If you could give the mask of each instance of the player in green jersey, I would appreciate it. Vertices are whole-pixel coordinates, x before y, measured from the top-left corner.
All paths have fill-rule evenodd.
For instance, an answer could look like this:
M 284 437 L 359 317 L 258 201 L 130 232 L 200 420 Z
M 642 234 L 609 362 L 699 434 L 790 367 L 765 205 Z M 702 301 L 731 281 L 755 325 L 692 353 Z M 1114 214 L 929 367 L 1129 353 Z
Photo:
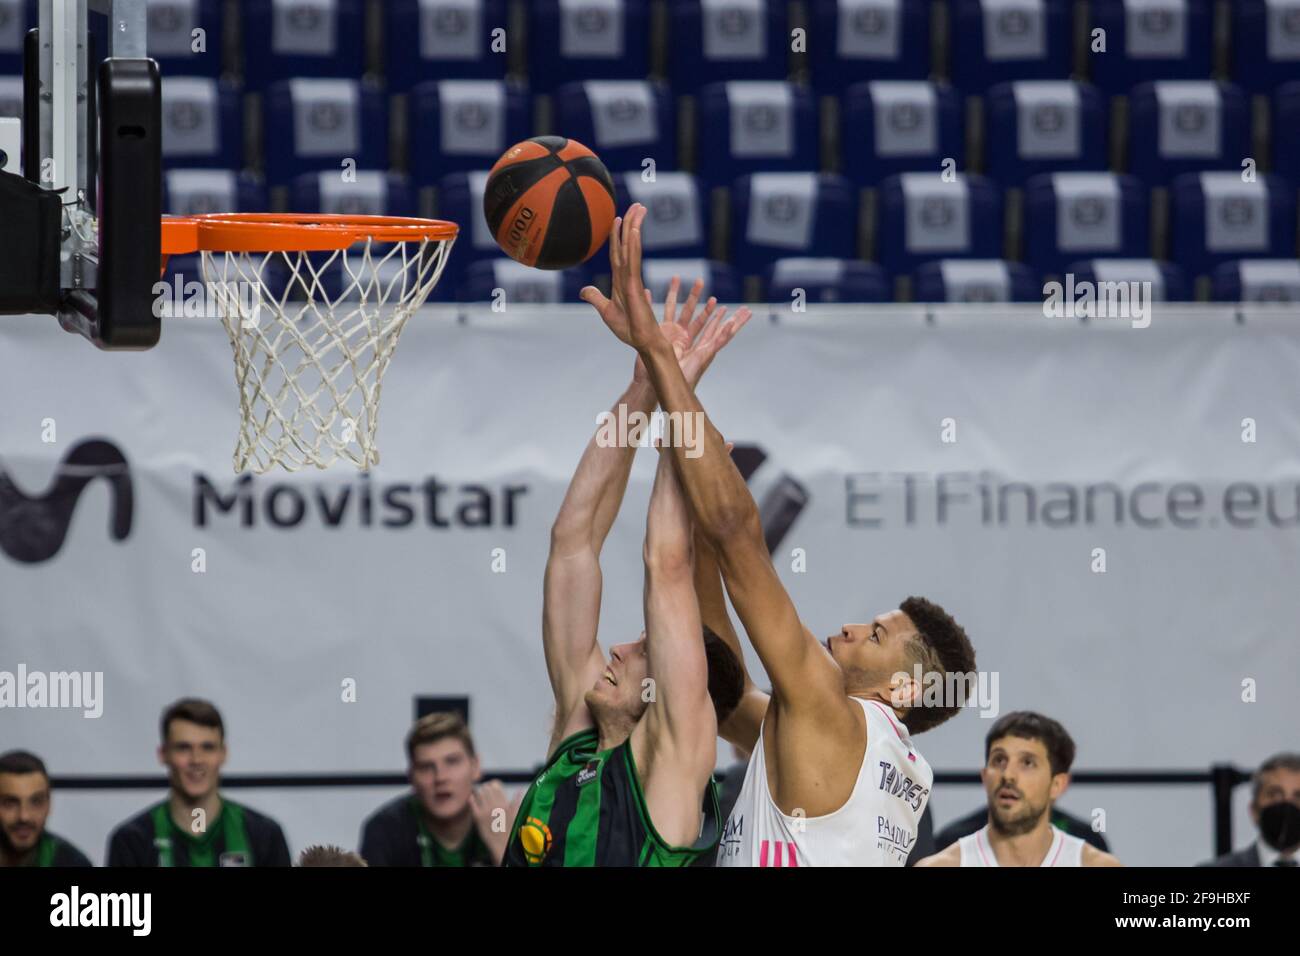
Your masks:
M 218 710 L 209 701 L 186 697 L 170 705 L 162 714 L 158 760 L 169 769 L 169 796 L 119 825 L 110 836 L 106 864 L 111 867 L 289 867 L 291 855 L 279 823 L 247 806 L 228 799 L 220 791 L 220 772 L 227 756 L 224 722 Z
M 729 714 L 743 690 L 743 670 L 725 643 L 703 629 L 693 586 L 690 515 L 667 456 L 662 454 L 651 497 L 643 557 L 645 630 L 639 640 L 613 646 L 607 661 L 597 642 L 601 591 L 600 550 L 621 504 L 636 447 L 635 440 L 612 442 L 599 430 L 586 447 L 552 531 L 544 588 L 543 643 L 557 710 L 546 765 L 525 794 L 510 836 L 504 864 L 522 866 L 685 866 L 716 848 L 721 825 L 713 780 L 718 722 Z M 700 315 L 695 314 L 704 283 L 697 281 L 679 316 L 676 309 L 679 282 L 675 278 L 666 299 L 662 332 L 673 345 L 689 381 L 696 383 L 717 353 L 749 319 L 749 309 L 740 309 L 729 323 L 711 297 Z M 611 412 L 611 421 L 635 421 L 634 412 L 651 413 L 658 402 L 638 361 L 631 384 Z M 621 251 L 617 221 L 610 256 L 617 265 Z M 623 309 L 622 289 L 616 287 L 609 308 Z M 678 442 L 690 438 L 686 428 L 673 434 Z

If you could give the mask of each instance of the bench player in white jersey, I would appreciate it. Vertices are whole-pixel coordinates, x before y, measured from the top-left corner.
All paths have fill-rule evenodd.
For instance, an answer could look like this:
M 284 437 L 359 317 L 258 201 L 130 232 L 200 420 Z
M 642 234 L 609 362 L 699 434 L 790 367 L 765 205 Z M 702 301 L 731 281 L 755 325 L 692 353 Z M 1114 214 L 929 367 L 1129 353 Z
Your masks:
M 988 799 L 989 822 L 974 834 L 967 835 L 938 853 L 920 861 L 917 866 L 952 866 L 1093 867 L 1122 865 L 1117 858 L 1054 826 L 1050 823 L 1052 804 L 1064 793 L 1075 754 L 1075 744 L 1060 722 L 1033 712 L 1023 711 L 1003 715 L 986 736 L 986 759 L 981 775 Z
M 973 673 L 974 652 L 964 632 L 939 606 L 914 598 L 864 624 L 848 624 L 822 643 L 803 625 L 771 562 L 758 510 L 717 429 L 709 422 L 644 301 L 641 268 L 641 230 L 646 208 L 634 203 L 624 220 L 628 251 L 620 265 L 627 309 L 615 308 L 592 286 L 582 292 L 620 340 L 638 349 L 665 412 L 703 423 L 704 449 L 673 448 L 674 462 L 701 537 L 714 551 L 727 591 L 773 685 L 770 697 L 749 684 L 740 705 L 719 730 L 726 739 L 753 752 L 741 794 L 725 827 L 719 864 L 759 866 L 904 865 L 929 793 L 933 775 L 909 736 L 942 723 L 960 710 L 961 699 L 926 706 L 923 683 L 956 672 Z

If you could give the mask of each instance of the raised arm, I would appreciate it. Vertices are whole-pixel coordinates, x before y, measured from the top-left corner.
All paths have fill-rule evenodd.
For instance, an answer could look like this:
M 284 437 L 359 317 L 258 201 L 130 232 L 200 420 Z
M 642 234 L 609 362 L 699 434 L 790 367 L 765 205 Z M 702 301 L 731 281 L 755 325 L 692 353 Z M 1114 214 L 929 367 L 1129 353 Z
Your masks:
M 708 667 L 701 635 L 701 621 L 692 579 L 691 528 L 687 509 L 668 453 L 662 451 L 649 506 L 644 552 L 645 577 L 644 600 L 647 664 L 652 696 L 645 715 L 633 733 L 632 746 L 640 770 L 650 816 L 660 834 L 675 846 L 691 842 L 699 831 L 699 794 L 716 763 L 716 718 L 708 687 Z
M 556 713 L 548 754 L 568 735 L 593 725 L 583 698 L 603 671 L 604 659 L 597 640 L 602 584 L 599 555 L 623 499 L 637 446 L 620 447 L 601 445 L 599 426 L 582 455 L 552 529 L 544 582 L 543 639 L 546 664 L 556 704 Z M 700 316 L 695 314 L 703 283 L 696 283 L 679 314 L 677 304 L 680 283 L 675 280 L 669 290 L 659 334 L 666 344 L 686 348 L 705 327 L 716 303 L 711 299 Z M 609 412 L 617 417 L 620 405 L 625 405 L 627 417 L 635 411 L 647 414 L 655 408 L 656 398 L 644 365 L 638 358 L 631 383 Z M 625 301 L 620 275 L 614 281 L 615 302 Z M 638 296 L 645 296 L 643 287 L 638 288 Z
M 584 299 L 601 310 L 602 317 L 620 339 L 636 348 L 646 366 L 664 411 L 696 416 L 703 425 L 703 453 L 682 447 L 672 448 L 677 473 L 702 534 L 714 545 L 730 598 L 769 675 L 777 705 L 837 720 L 844 719 L 842 674 L 801 621 L 770 560 L 756 504 L 725 449 L 724 439 L 708 418 L 686 377 L 694 371 L 695 348 L 679 362 L 671 347 L 656 334 L 653 313 L 644 303 L 641 276 L 641 227 L 646 209 L 638 204 L 632 207 L 623 223 L 616 223 L 614 242 L 619 248 L 616 270 L 621 272 L 629 306 L 625 323 L 611 322 L 591 289 L 584 290 Z
M 739 703 L 733 712 L 719 725 L 718 732 L 721 737 L 747 751 L 752 751 L 759 735 L 762 721 L 770 701 L 769 695 L 754 684 L 745 665 L 743 649 L 727 608 L 718 561 L 712 545 L 695 524 L 694 529 L 694 585 L 703 625 L 720 638 L 736 656 L 744 673 L 744 689 Z
M 597 641 L 602 585 L 599 557 L 602 546 L 622 502 L 636 447 L 603 447 L 598 440 L 599 431 L 590 439 L 572 479 L 552 529 L 544 580 L 543 641 L 547 669 L 556 703 L 555 723 L 548 753 L 565 737 L 593 724 L 582 698 L 603 671 L 604 659 Z M 617 416 L 619 403 L 646 414 L 655 407 L 654 391 L 647 382 L 633 382 L 622 394 L 612 410 Z

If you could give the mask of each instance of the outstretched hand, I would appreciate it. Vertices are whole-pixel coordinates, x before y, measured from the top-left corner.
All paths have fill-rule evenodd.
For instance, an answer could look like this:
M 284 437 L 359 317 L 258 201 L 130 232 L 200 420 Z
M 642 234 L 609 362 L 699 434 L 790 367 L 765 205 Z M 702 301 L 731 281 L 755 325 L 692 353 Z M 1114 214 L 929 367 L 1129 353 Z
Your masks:
M 699 315 L 695 315 L 704 286 L 703 279 L 697 279 L 679 313 L 677 304 L 681 286 L 680 277 L 674 276 L 665 297 L 663 321 L 659 325 L 660 332 L 672 347 L 679 361 L 691 350 L 696 339 L 706 327 L 717 309 L 716 299 L 709 298 Z M 642 358 L 638 355 L 633 374 L 634 382 L 645 384 L 649 382 L 648 371 Z M 654 303 L 650 290 L 644 289 L 644 298 L 653 310 Z
M 696 279 L 679 315 L 676 308 L 681 284 L 680 277 L 673 276 L 665 299 L 663 323 L 655 322 L 653 296 L 643 285 L 641 271 L 641 226 L 647 211 L 641 204 L 633 204 L 626 218 L 616 218 L 610 241 L 612 297 L 607 299 L 594 286 L 584 288 L 580 296 L 598 311 L 606 324 L 620 340 L 635 347 L 641 355 L 658 343 L 653 329 L 671 346 L 689 384 L 694 388 L 717 354 L 752 316 L 751 310 L 744 306 L 726 322 L 727 308 L 719 310 L 716 298 L 709 297 L 700 313 L 696 314 L 703 288 L 703 279 Z M 639 355 L 634 370 L 634 382 L 647 383 L 648 375 L 643 358 Z
M 742 307 L 730 318 L 726 319 L 727 309 L 723 308 L 713 315 L 685 353 L 677 355 L 683 374 L 690 386 L 694 388 L 719 352 L 729 343 L 752 316 L 752 311 L 747 307 Z
M 657 346 L 662 337 L 642 280 L 642 256 L 641 227 L 647 211 L 642 204 L 633 204 L 625 217 L 616 218 L 609 242 L 612 284 L 612 298 L 606 298 L 593 285 L 582 289 L 581 298 L 596 308 L 605 323 L 620 340 L 643 353 Z

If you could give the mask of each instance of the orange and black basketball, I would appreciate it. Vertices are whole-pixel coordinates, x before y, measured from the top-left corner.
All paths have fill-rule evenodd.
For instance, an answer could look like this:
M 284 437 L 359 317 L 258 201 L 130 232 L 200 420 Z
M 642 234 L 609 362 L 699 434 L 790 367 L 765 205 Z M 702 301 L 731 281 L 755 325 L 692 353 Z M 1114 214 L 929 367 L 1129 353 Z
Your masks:
M 584 145 L 561 136 L 543 136 L 524 141 L 510 148 L 492 168 L 484 192 L 484 216 L 497 242 L 510 257 L 529 266 L 550 270 L 570 268 L 591 258 L 607 240 L 615 217 L 615 193 L 612 178 L 601 160 Z

